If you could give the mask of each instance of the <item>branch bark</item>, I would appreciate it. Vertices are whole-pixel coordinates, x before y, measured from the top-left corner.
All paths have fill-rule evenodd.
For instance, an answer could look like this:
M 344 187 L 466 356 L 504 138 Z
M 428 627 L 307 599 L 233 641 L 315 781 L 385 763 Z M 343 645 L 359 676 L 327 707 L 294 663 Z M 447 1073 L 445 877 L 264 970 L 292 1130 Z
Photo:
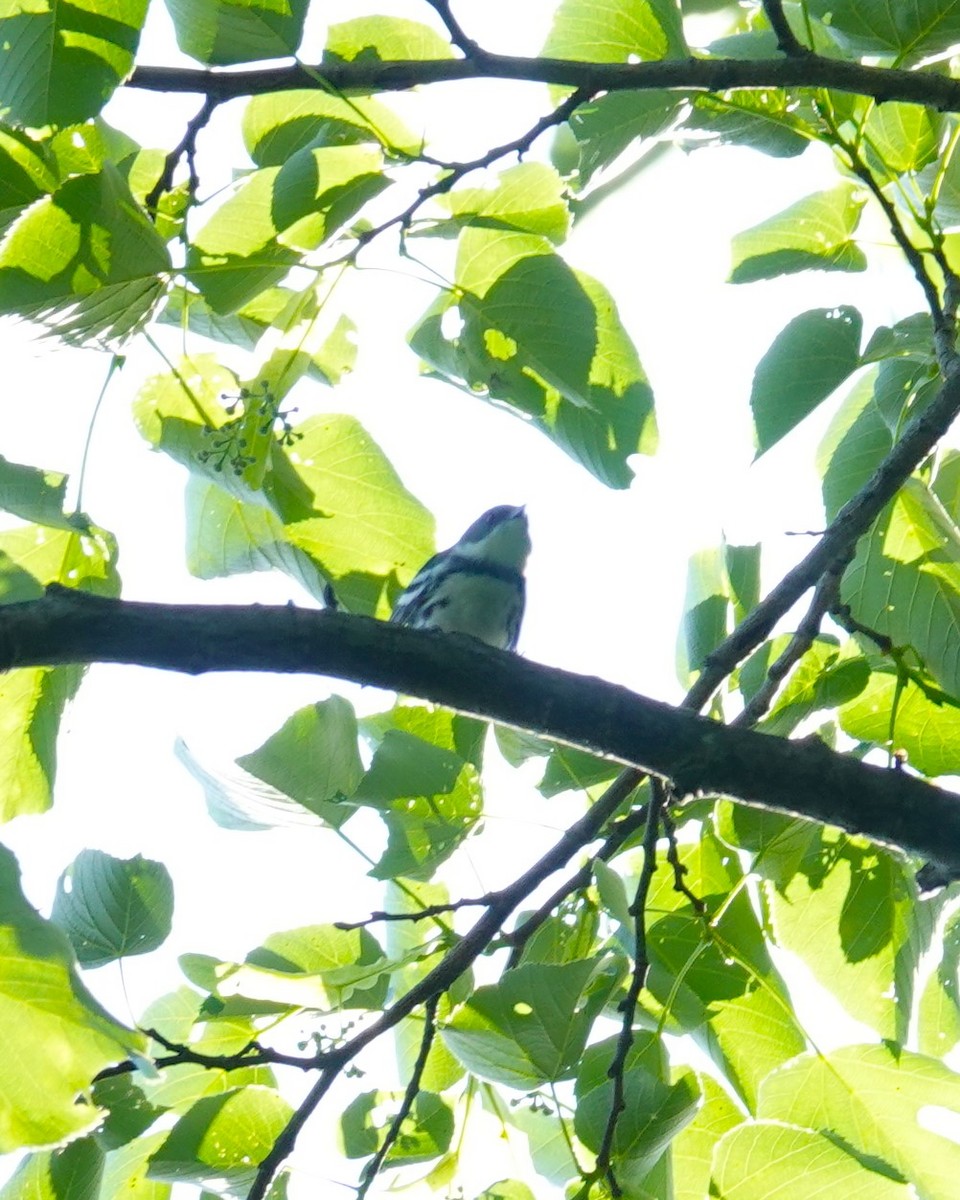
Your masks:
M 465 638 L 418 630 L 336 612 L 277 607 L 163 605 L 115 600 L 53 586 L 39 600 L 0 606 L 0 662 L 5 668 L 99 662 L 127 663 L 196 674 L 218 670 L 321 674 L 392 689 L 567 742 L 671 779 L 680 795 L 701 792 L 730 794 L 748 804 L 830 823 L 922 856 L 960 873 L 960 798 L 908 774 L 872 766 L 834 752 L 816 738 L 790 741 L 724 725 L 600 680 L 544 666 Z
M 517 80 L 567 86 L 592 92 L 661 89 L 688 92 L 716 92 L 746 88 L 818 87 L 871 96 L 880 101 L 895 100 L 929 105 L 941 111 L 960 111 L 960 81 L 928 70 L 909 70 L 865 65 L 810 53 L 793 57 L 749 60 L 693 58 L 634 63 L 597 63 L 561 59 L 508 56 L 478 50 L 466 58 L 385 62 L 362 60 L 305 67 L 298 65 L 226 72 L 144 65 L 136 68 L 125 86 L 155 91 L 201 93 L 219 100 L 291 89 L 324 87 L 339 91 L 362 90 L 404 90 L 420 85 L 480 78 Z

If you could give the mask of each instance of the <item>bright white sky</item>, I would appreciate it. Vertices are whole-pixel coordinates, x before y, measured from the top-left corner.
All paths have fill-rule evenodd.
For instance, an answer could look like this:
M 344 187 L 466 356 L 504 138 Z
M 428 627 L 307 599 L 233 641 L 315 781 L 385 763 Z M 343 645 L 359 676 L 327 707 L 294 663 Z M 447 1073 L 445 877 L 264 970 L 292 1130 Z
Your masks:
M 682 693 L 674 672 L 674 650 L 688 554 L 727 536 L 732 542 L 768 541 L 771 582 L 808 544 L 785 533 L 823 525 L 810 461 L 824 420 L 811 421 L 753 467 L 748 403 L 753 367 L 781 327 L 806 308 L 852 303 L 862 307 L 867 330 L 920 308 L 919 290 L 888 253 L 889 286 L 880 291 L 876 277 L 821 273 L 742 287 L 726 286 L 730 236 L 835 180 L 813 154 L 782 161 L 726 150 L 668 157 L 582 223 L 563 252 L 571 263 L 597 276 L 615 296 L 657 395 L 662 450 L 656 458 L 636 460 L 637 481 L 628 492 L 611 493 L 519 420 L 424 378 L 402 337 L 434 294 L 382 251 L 365 261 L 390 265 L 391 272 L 355 276 L 342 303 L 360 324 L 359 369 L 335 392 L 309 384 L 293 396 L 301 412 L 344 411 L 359 415 L 413 492 L 437 514 L 439 545 L 449 545 L 482 510 L 498 502 L 527 504 L 534 546 L 521 651 L 535 660 L 598 675 L 674 702 Z M 21 860 L 29 897 L 48 912 L 57 875 L 83 846 L 163 859 L 174 874 L 178 908 L 174 936 L 156 958 L 162 968 L 185 950 L 240 957 L 272 929 L 362 916 L 383 898 L 352 861 L 349 886 L 336 883 L 347 856 L 333 833 L 317 832 L 227 833 L 210 822 L 198 788 L 169 753 L 178 733 L 216 762 L 257 747 L 295 708 L 340 690 L 366 712 L 388 706 L 391 698 L 310 678 L 215 676 L 196 679 L 125 667 L 95 667 L 66 719 L 56 809 L 46 817 L 17 819 L 2 835 Z M 188 577 L 183 562 L 183 469 L 146 449 L 128 414 L 139 380 L 164 366 L 139 350 L 111 386 L 97 426 L 84 496 L 85 511 L 119 538 L 127 598 L 195 602 L 312 602 L 286 577 L 261 575 L 204 583 Z M 4 455 L 76 476 L 90 415 L 109 362 L 105 355 L 51 350 L 16 333 L 4 354 L 9 402 Z M 520 133 L 547 110 L 545 88 L 477 82 L 395 99 L 409 121 L 443 122 L 446 133 L 432 153 L 463 159 Z M 470 876 L 452 881 L 458 895 L 497 886 L 549 844 L 579 808 L 574 797 L 545 802 L 505 773 L 488 792 L 488 835 L 470 846 Z M 535 54 L 544 34 L 550 3 L 459 5 L 469 31 L 492 48 Z M 149 145 L 173 145 L 198 100 L 122 91 L 107 117 Z M 244 161 L 235 129 L 240 106 L 223 108 L 201 143 L 200 170 L 204 194 Z M 124 970 L 134 1015 L 159 993 L 164 978 L 150 961 L 131 960 Z M 163 12 L 152 23 L 144 61 L 175 61 Z M 129 1016 L 112 968 L 95 973 L 94 983 L 121 1018 Z M 430 21 L 425 3 L 370 6 Z M 330 19 L 358 16 L 357 5 L 341 0 Z M 316 57 L 323 36 L 313 36 L 304 57 Z M 221 351 L 243 374 L 244 357 Z M 168 332 L 167 349 L 176 354 L 178 335 Z M 520 843 L 522 860 L 504 852 Z

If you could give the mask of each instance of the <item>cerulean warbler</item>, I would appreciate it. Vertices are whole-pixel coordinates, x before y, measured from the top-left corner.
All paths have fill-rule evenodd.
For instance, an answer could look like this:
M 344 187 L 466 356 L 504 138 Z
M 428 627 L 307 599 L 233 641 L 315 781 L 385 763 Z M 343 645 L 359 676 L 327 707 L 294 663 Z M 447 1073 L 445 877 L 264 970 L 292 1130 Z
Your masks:
M 476 520 L 453 546 L 436 554 L 421 568 L 398 598 L 391 616 L 391 621 L 419 628 L 467 634 L 495 647 L 513 651 L 517 643 L 525 601 L 524 568 L 531 546 L 524 508 L 504 505 L 492 508 Z

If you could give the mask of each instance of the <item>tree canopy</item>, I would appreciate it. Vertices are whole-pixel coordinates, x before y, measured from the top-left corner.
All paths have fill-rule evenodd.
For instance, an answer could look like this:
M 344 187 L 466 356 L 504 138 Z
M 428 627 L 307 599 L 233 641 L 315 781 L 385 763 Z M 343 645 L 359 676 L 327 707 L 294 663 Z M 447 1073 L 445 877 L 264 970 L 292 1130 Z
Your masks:
M 12 5 L 0 13 L 0 313 L 74 355 L 99 350 L 109 388 L 144 347 L 153 353 L 129 412 L 143 445 L 177 463 L 186 476 L 186 572 L 205 581 L 272 570 L 303 587 L 311 605 L 174 604 L 123 598 L 117 556 L 134 550 L 84 509 L 84 457 L 74 480 L 45 460 L 48 430 L 36 428 L 31 462 L 0 459 L 0 774 L 2 818 L 47 813 L 56 797 L 58 730 L 90 663 L 136 664 L 189 674 L 234 671 L 328 676 L 398 693 L 378 712 L 326 685 L 223 777 L 178 746 L 218 825 L 251 832 L 292 823 L 379 848 L 343 868 L 383 884 L 383 907 L 361 919 L 283 927 L 239 955 L 188 952 L 133 1020 L 99 998 L 97 969 L 163 948 L 173 922 L 175 884 L 144 826 L 143 852 L 125 860 L 91 845 L 67 865 L 45 917 L 26 899 L 15 854 L 0 846 L 1 1152 L 22 1152 L 1 1200 L 165 1200 L 174 1185 L 251 1200 L 317 1192 L 297 1155 L 320 1128 L 340 1142 L 320 1188 L 510 1200 L 561 1193 L 579 1200 L 757 1200 L 838 1195 L 952 1200 L 960 1150 L 930 1113 L 959 1109 L 960 807 L 950 781 L 960 770 L 960 369 L 956 344 L 960 283 L 960 11 L 953 0 L 560 0 L 536 56 L 484 44 L 466 4 L 421 0 L 332 22 L 304 1 L 165 0 L 180 55 L 158 62 L 144 31 L 160 0 L 90 0 L 81 6 Z M 433 517 L 378 440 L 376 424 L 329 402 L 371 345 L 357 329 L 380 284 L 372 263 L 426 279 L 431 299 L 405 332 L 411 369 L 535 432 L 589 486 L 624 492 L 658 449 L 656 380 L 611 288 L 567 258 L 570 231 L 655 175 L 676 151 L 733 157 L 750 148 L 759 185 L 779 160 L 818 158 L 810 191 L 738 232 L 729 249 L 729 288 L 780 279 L 789 304 L 743 398 L 758 460 L 823 418 L 816 468 L 824 518 L 780 572 L 762 544 L 690 545 L 687 600 L 678 616 L 683 700 L 676 705 L 458 637 L 387 624 L 394 600 L 435 548 Z M 573 818 L 544 853 L 519 854 L 516 876 L 491 891 L 467 886 L 470 849 L 483 843 L 485 788 L 504 763 Z M 542 114 L 494 145 L 479 107 L 453 152 L 430 97 L 500 80 L 528 86 Z M 175 145 L 141 145 L 112 116 L 143 95 L 195 104 Z M 893 314 L 885 325 L 850 303 L 804 308 L 810 272 L 866 277 Z M 823 1048 L 812 1033 L 812 1007 L 844 1013 L 851 1035 Z M 618 246 L 639 258 L 648 230 L 617 228 Z M 226 149 L 237 148 L 231 179 L 210 185 Z M 30 400 L 8 397 L 8 422 L 27 420 Z M 677 247 L 694 295 L 700 265 Z

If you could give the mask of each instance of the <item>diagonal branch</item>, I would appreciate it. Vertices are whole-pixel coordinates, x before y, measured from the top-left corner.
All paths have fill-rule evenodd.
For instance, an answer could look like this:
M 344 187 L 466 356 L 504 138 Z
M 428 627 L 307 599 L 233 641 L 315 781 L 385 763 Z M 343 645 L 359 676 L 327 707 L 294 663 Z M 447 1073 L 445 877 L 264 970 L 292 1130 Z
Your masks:
M 300 1131 L 327 1093 L 341 1070 L 366 1047 L 422 1005 L 427 1005 L 445 992 L 489 946 L 507 919 L 541 884 L 599 836 L 604 826 L 632 789 L 625 790 L 615 784 L 583 816 L 564 832 L 552 848 L 517 879 L 489 897 L 491 903 L 475 924 L 432 970 L 389 1007 L 373 1022 L 336 1050 L 329 1053 L 320 1076 L 276 1140 L 270 1152 L 261 1162 L 247 1200 L 263 1200 L 276 1172 L 290 1153 Z
M 382 1144 L 366 1165 L 362 1173 L 360 1186 L 357 1190 L 357 1200 L 364 1200 L 398 1138 L 404 1122 L 407 1118 L 419 1094 L 423 1075 L 436 1032 L 436 1018 L 439 996 L 435 995 L 426 1002 L 424 1008 L 424 1029 L 418 1055 L 400 1106 L 390 1124 Z
M 656 780 L 653 784 L 650 803 L 647 807 L 642 866 L 634 898 L 630 906 L 630 913 L 634 922 L 634 960 L 629 987 L 619 1006 L 622 1016 L 614 1054 L 607 1072 L 613 1083 L 611 1105 L 591 1179 L 607 1179 L 613 1197 L 623 1196 L 623 1192 L 613 1171 L 612 1162 L 615 1136 L 620 1117 L 626 1107 L 625 1080 L 628 1056 L 634 1040 L 634 1022 L 641 992 L 646 978 L 649 965 L 646 935 L 647 903 L 656 867 L 656 848 L 660 832 L 661 816 L 666 804 L 666 789 L 662 781 Z
M 685 704 L 695 710 L 703 707 L 720 684 L 735 667 L 772 632 L 778 620 L 840 559 L 847 555 L 909 476 L 948 430 L 960 411 L 960 365 L 954 355 L 947 364 L 948 374 L 938 393 L 928 407 L 908 421 L 899 440 L 859 492 L 843 506 L 820 540 L 797 565 L 788 572 L 763 600 L 708 658 L 703 671 L 685 699 Z
M 522 157 L 542 134 L 566 122 L 577 108 L 591 99 L 591 93 L 584 89 L 578 89 L 521 135 L 510 141 L 492 148 L 474 160 L 443 165 L 445 172 L 440 178 L 419 190 L 414 199 L 405 210 L 358 234 L 353 245 L 340 261 L 354 261 L 362 249 L 390 228 L 398 225 L 402 235 L 406 233 L 419 209 L 430 199 L 447 193 L 466 175 L 488 167 L 500 159 L 513 154 Z

